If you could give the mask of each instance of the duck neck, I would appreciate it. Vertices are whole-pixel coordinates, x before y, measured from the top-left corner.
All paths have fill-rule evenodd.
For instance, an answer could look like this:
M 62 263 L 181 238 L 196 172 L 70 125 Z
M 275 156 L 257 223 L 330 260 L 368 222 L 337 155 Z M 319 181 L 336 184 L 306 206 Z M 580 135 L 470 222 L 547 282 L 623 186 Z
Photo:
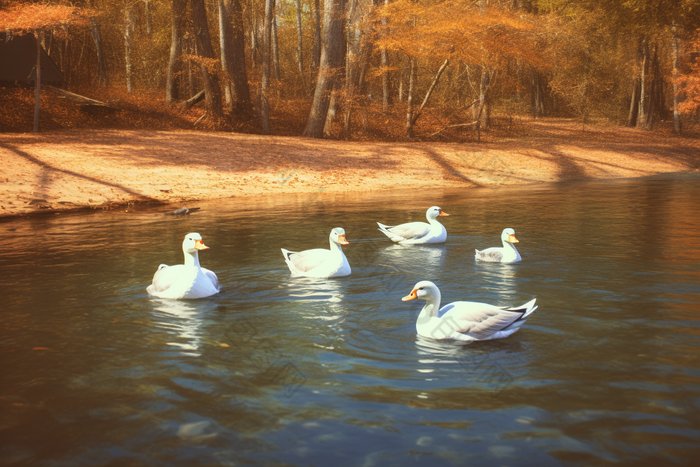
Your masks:
M 419 318 L 427 319 L 428 318 L 437 317 L 440 308 L 441 296 L 439 290 L 436 296 L 432 296 L 427 298 L 426 303 L 420 313 Z
M 514 259 L 519 258 L 519 254 L 514 244 L 506 241 L 504 239 L 503 243 L 504 251 L 504 257 L 508 259 Z
M 430 227 L 431 232 L 435 234 L 439 234 L 444 228 L 442 224 L 438 221 L 436 217 L 430 217 L 426 218 L 428 219 Z
M 331 240 L 330 243 L 330 251 L 335 254 L 342 254 L 342 249 L 341 245 Z
M 194 253 L 186 252 L 184 254 L 184 264 L 185 266 L 194 267 L 200 267 L 200 265 L 197 251 L 192 252 Z

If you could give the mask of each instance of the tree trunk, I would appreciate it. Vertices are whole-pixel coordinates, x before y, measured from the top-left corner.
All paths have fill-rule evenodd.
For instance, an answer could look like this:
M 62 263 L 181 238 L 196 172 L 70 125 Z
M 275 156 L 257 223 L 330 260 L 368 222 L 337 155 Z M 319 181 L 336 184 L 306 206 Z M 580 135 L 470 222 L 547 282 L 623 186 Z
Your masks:
M 199 64 L 202 78 L 204 83 L 206 108 L 209 113 L 219 117 L 223 116 L 223 110 L 220 85 L 216 74 L 207 64 L 215 60 L 216 58 L 212 45 L 207 20 L 207 15 L 204 3 L 204 0 L 192 0 L 192 17 L 194 25 L 198 52 L 198 56 L 208 60 Z
M 345 64 L 345 96 L 344 129 L 344 135 L 346 139 L 350 138 L 352 129 L 352 110 L 354 98 L 355 86 L 356 63 L 359 55 L 360 39 L 355 33 L 358 26 L 356 22 L 356 16 L 358 0 L 349 0 L 346 28 L 346 38 L 347 50 Z
M 103 51 L 101 29 L 94 16 L 90 18 L 92 34 L 96 47 L 98 70 L 98 81 L 100 85 L 109 86 L 109 81 L 106 66 L 105 57 Z
M 231 2 L 231 11 L 233 18 L 233 30 L 232 43 L 233 58 L 232 62 L 233 70 L 232 76 L 236 98 L 236 106 L 239 112 L 247 114 L 251 114 L 253 110 L 251 99 L 246 66 L 245 43 L 244 17 L 240 0 L 225 0 Z
M 205 91 L 203 90 L 196 94 L 192 97 L 183 102 L 182 106 L 184 109 L 188 109 L 205 99 Z
M 169 61 L 166 83 L 166 102 L 170 104 L 182 97 L 182 91 L 179 85 L 178 75 L 182 69 L 182 64 L 180 59 L 183 45 L 182 41 L 185 24 L 185 16 L 186 0 L 172 0 L 171 27 L 171 41 Z
M 544 117 L 546 114 L 544 95 L 545 85 L 544 83 L 545 79 L 544 75 L 538 70 L 533 69 L 533 78 L 532 101 L 532 107 L 533 117 L 536 118 Z
M 322 41 L 321 34 L 321 17 L 320 0 L 315 0 L 315 16 L 314 39 L 312 52 L 311 71 L 312 73 L 316 71 L 320 64 L 321 54 L 321 45 Z
M 35 37 L 37 46 L 36 51 L 37 56 L 36 57 L 35 86 L 35 109 L 33 131 L 38 133 L 39 129 L 39 123 L 40 101 L 41 77 L 41 31 L 35 31 Z
M 673 111 L 674 133 L 679 134 L 681 133 L 681 127 L 680 116 L 678 108 L 679 101 L 678 96 L 678 83 L 679 71 L 678 67 L 679 49 L 679 39 L 677 33 L 677 28 L 674 21 L 672 28 L 673 37 L 672 38 L 672 64 L 673 86 Z
M 338 82 L 336 81 L 333 85 L 330 91 L 331 95 L 327 113 L 326 118 L 324 123 L 323 134 L 324 138 L 328 138 L 332 136 L 332 128 L 333 122 L 337 114 L 338 92 Z
M 262 56 L 262 67 L 261 86 L 260 101 L 262 125 L 262 130 L 263 134 L 270 134 L 269 115 L 269 98 L 270 76 L 270 64 L 271 46 L 272 24 L 274 16 L 274 9 L 275 5 L 274 0 L 265 0 L 265 12 L 263 33 Z
M 218 0 L 219 39 L 220 53 L 222 70 L 224 71 L 223 84 L 224 104 L 227 109 L 233 110 L 235 96 L 232 88 L 230 71 L 232 67 L 230 58 L 231 52 L 230 43 L 232 32 L 232 27 L 230 14 L 227 9 L 226 0 Z
M 300 0 L 294 0 L 296 9 L 297 38 L 297 64 L 300 77 L 302 84 L 303 90 L 305 95 L 309 95 L 309 90 L 307 84 L 304 73 L 303 58 L 303 31 L 302 27 L 301 4 Z
M 480 122 L 479 124 L 481 128 L 488 128 L 490 124 L 490 97 L 488 91 L 490 90 L 492 83 L 492 74 L 487 67 L 482 66 L 482 70 L 479 91 L 479 105 L 473 109 L 475 120 L 479 118 Z
M 193 61 L 190 59 L 187 60 L 189 96 L 192 97 L 197 93 L 195 84 L 196 78 L 195 73 L 193 70 Z M 191 39 L 187 41 L 188 43 L 188 53 L 191 55 L 197 55 L 196 41 L 192 41 Z
M 390 103 L 389 91 L 388 52 L 386 47 L 382 47 L 381 50 L 380 62 L 382 71 L 382 110 L 387 113 Z M 387 18 L 383 15 L 381 19 L 382 28 L 384 29 L 384 33 L 388 33 L 387 28 Z M 385 7 L 389 4 L 389 0 L 384 0 Z
M 49 30 L 48 30 L 43 33 L 44 38 L 43 41 L 45 50 L 48 56 L 52 58 L 53 42 L 54 36 L 53 31 Z
M 638 76 L 634 81 L 633 86 L 629 112 L 628 114 L 627 127 L 635 127 L 637 123 L 638 114 L 639 108 L 639 103 L 641 87 L 641 81 Z
M 482 127 L 482 123 L 484 119 L 483 114 L 487 109 L 489 98 L 489 94 L 492 87 L 495 81 L 496 69 L 489 73 L 490 79 L 485 87 L 483 79 L 484 74 L 482 71 L 482 85 L 480 94 L 479 99 L 479 104 L 477 108 L 477 112 L 474 120 L 476 124 L 477 136 L 477 141 L 480 142 L 480 136 Z
M 310 113 L 303 136 L 322 138 L 324 126 L 331 98 L 330 93 L 342 67 L 343 61 L 342 53 L 343 45 L 343 25 L 344 21 L 343 14 L 345 4 L 344 0 L 324 0 L 323 31 L 324 32 L 322 41 L 320 63 L 316 85 Z
M 637 123 L 637 127 L 642 127 L 646 126 L 646 77 L 649 65 L 649 46 L 648 41 L 644 39 L 641 50 L 642 56 L 642 64 L 640 74 L 640 86 L 639 103 Z
M 413 138 L 413 102 L 415 90 L 415 86 L 417 63 L 417 59 L 413 57 L 409 57 L 409 79 L 407 101 L 406 133 L 409 138 Z
M 146 33 L 149 37 L 151 34 L 150 11 L 150 0 L 144 0 L 144 5 L 145 9 L 144 13 L 146 26 Z
M 279 56 L 279 47 L 277 31 L 276 14 L 273 14 L 272 23 L 271 41 L 272 47 L 272 60 L 274 75 L 275 80 L 280 81 L 281 79 L 280 63 Z
M 654 44 L 654 52 L 650 67 L 651 77 L 650 89 L 648 103 L 647 119 L 645 128 L 651 131 L 657 120 L 664 117 L 664 113 L 665 105 L 663 91 L 663 78 L 661 73 L 658 55 L 658 44 Z
M 251 61 L 254 67 L 259 62 L 259 58 L 260 52 L 259 53 L 258 29 L 256 15 L 252 15 L 251 22 L 250 46 L 251 54 Z
M 222 62 L 222 67 L 228 76 L 229 81 L 227 87 L 231 101 L 226 103 L 229 107 L 246 114 L 252 113 L 252 106 L 246 68 L 244 39 L 245 35 L 242 11 L 240 0 L 219 0 L 220 24 L 220 39 Z
M 442 74 L 450 62 L 447 58 L 438 71 L 426 94 L 422 103 L 417 112 L 413 116 L 413 120 L 411 126 L 414 126 L 417 120 L 420 116 L 423 110 L 430 98 L 435 88 L 439 81 Z
M 62 70 L 64 74 L 64 85 L 70 84 L 71 80 L 71 72 L 70 74 L 71 66 L 71 39 L 67 37 L 63 40 L 62 51 L 62 58 L 61 62 L 62 66 Z
M 133 84 L 132 61 L 131 57 L 132 45 L 132 32 L 134 28 L 134 17 L 129 0 L 127 0 L 125 8 L 125 30 L 124 34 L 125 46 L 125 56 L 126 78 L 126 82 L 127 92 L 130 93 L 133 91 Z

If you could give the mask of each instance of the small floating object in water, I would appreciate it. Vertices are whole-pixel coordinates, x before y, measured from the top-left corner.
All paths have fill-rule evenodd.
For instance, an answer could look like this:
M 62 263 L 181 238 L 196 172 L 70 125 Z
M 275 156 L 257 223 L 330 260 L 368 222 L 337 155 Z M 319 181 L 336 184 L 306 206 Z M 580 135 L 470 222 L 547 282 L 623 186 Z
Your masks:
M 165 214 L 168 215 L 188 215 L 193 212 L 200 210 L 200 208 L 198 207 L 191 208 L 183 207 Z

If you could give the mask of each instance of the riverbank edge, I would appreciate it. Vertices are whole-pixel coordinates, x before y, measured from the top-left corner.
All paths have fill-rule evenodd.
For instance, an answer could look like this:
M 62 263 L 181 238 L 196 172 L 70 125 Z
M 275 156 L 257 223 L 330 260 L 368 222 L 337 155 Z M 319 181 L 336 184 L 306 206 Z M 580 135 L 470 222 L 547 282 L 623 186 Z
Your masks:
M 640 178 L 665 173 L 686 173 L 700 170 L 700 150 L 698 140 L 664 136 L 621 128 L 604 128 L 583 133 L 569 126 L 550 123 L 544 127 L 547 132 L 531 137 L 476 144 L 436 143 L 375 143 L 221 133 L 96 130 L 33 134 L 4 134 L 0 146 L 0 156 L 5 161 L 0 180 L 0 221 L 26 217 L 72 213 L 181 207 L 187 203 L 235 198 L 242 200 L 269 196 L 302 195 L 314 197 L 321 193 L 389 192 L 399 190 L 523 186 L 552 182 L 580 180 Z

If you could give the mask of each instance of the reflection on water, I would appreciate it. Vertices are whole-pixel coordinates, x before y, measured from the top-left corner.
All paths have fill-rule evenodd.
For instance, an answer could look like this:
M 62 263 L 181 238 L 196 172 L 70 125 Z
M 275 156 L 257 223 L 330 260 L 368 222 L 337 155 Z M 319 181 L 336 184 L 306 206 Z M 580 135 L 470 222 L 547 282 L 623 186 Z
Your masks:
M 491 263 L 480 262 L 475 264 L 479 267 L 479 273 L 486 286 L 497 297 L 494 304 L 500 306 L 517 306 L 522 303 L 509 303 L 512 297 L 516 296 L 518 271 L 519 264 L 515 263 L 511 264 Z
M 200 350 L 202 335 L 202 325 L 207 313 L 215 308 L 215 302 L 207 300 L 182 300 L 150 299 L 154 306 L 154 324 L 159 328 L 164 330 L 173 337 L 175 341 L 167 342 L 168 345 L 182 350 L 182 355 L 201 356 Z
M 395 244 L 379 250 L 377 256 L 379 264 L 386 263 L 391 265 L 399 271 L 408 271 L 413 270 L 418 266 L 424 275 L 432 276 L 438 273 L 444 262 L 446 251 L 445 245 L 408 245 Z
M 0 352 L 3 368 L 0 389 L 0 455 L 3 465 L 384 465 L 690 465 L 696 457 L 700 426 L 699 386 L 700 292 L 700 177 L 688 176 L 477 190 L 344 195 L 320 194 L 259 200 L 201 203 L 202 210 L 180 219 L 146 212 L 44 217 L 0 222 L 0 232 L 13 243 L 0 257 L 4 298 L 0 315 Z M 458 346 L 416 337 L 415 324 L 421 306 L 400 299 L 424 278 L 439 285 L 443 302 L 470 300 L 518 306 L 536 296 L 540 308 L 517 333 L 505 339 Z M 201 260 L 219 276 L 223 292 L 209 299 L 185 301 L 154 300 L 144 292 L 155 270 L 187 232 L 200 231 L 211 248 Z M 278 248 L 284 244 L 313 245 L 313 234 L 343 225 L 351 243 L 344 250 L 353 270 L 350 276 L 333 279 L 291 278 Z M 374 221 L 420 211 L 437 204 L 454 214 L 445 220 L 449 238 L 444 245 L 410 246 L 392 244 L 377 229 Z M 517 229 L 522 262 L 508 265 L 474 262 L 474 248 L 488 244 L 505 226 Z

